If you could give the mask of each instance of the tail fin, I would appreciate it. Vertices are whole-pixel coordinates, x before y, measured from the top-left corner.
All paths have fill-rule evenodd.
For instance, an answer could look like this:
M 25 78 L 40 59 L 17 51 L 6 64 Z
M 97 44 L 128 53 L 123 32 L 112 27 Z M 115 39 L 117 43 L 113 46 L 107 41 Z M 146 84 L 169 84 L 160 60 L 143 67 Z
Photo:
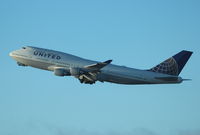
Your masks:
M 172 75 L 174 75 L 178 76 L 189 59 L 193 52 L 183 50 L 183 51 L 180 52 L 172 57 L 168 59 L 156 66 L 150 69 L 150 71 L 161 73 Z

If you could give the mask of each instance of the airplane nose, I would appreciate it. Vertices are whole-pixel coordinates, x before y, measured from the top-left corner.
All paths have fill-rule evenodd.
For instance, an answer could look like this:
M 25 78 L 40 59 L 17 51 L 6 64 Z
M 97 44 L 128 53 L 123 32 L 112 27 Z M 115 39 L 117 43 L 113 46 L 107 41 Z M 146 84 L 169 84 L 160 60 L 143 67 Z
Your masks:
M 10 52 L 9 55 L 10 56 L 12 57 L 12 52 Z
M 13 51 L 8 54 L 10 55 L 8 56 L 13 57 Z

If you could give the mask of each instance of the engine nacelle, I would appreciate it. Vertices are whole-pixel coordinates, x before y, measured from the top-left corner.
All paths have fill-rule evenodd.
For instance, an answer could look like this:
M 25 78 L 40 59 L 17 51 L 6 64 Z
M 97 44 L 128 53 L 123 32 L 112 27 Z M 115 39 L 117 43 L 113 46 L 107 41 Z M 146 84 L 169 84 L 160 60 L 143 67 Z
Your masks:
M 78 68 L 70 68 L 70 74 L 73 76 L 79 76 L 80 74 L 80 69 Z
M 62 68 L 58 68 L 54 70 L 54 74 L 57 76 L 70 76 L 71 75 L 70 72 L 65 69 Z

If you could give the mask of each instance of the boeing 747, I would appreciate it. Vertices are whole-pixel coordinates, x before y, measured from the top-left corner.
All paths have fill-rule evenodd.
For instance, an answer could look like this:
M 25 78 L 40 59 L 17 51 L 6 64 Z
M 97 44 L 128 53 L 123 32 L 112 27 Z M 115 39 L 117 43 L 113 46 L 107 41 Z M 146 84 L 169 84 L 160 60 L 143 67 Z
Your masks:
M 89 84 L 93 84 L 97 81 L 104 82 L 108 82 L 120 84 L 171 84 L 180 83 L 184 80 L 179 75 L 192 54 L 192 52 L 184 50 L 173 56 L 161 63 L 154 67 L 147 70 L 142 70 L 111 64 L 112 60 L 108 60 L 104 62 L 100 62 L 89 60 L 82 58 L 69 54 L 57 51 L 46 49 L 36 47 L 26 46 L 14 51 L 9 54 L 12 58 L 16 60 L 19 66 L 29 66 L 45 70 L 51 71 L 57 76 L 73 76 L 78 79 L 82 83 Z

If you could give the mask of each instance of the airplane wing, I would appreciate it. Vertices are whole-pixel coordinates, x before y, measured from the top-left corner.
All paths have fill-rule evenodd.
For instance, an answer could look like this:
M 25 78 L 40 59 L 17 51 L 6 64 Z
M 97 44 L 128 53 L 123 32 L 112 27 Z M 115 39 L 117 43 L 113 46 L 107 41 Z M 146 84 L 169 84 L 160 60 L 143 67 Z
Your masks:
M 100 62 L 95 64 L 84 66 L 85 69 L 89 70 L 89 72 L 97 72 L 102 68 L 106 66 L 112 62 L 112 60 L 108 60 L 104 62 Z
M 91 84 L 95 83 L 97 79 L 97 75 L 100 71 L 102 68 L 106 66 L 112 62 L 112 60 L 108 60 L 104 62 L 100 62 L 95 64 L 84 66 L 82 70 L 82 74 L 77 78 L 79 79 L 81 83 L 87 83 Z
M 104 67 L 112 62 L 112 60 L 108 60 L 104 62 L 100 62 L 95 64 L 85 66 L 81 68 L 69 68 L 69 69 L 65 67 L 52 66 L 48 67 L 48 69 L 54 71 L 54 74 L 58 76 L 70 76 L 70 75 L 75 77 L 78 78 L 81 83 L 85 83 L 92 84 L 96 82 L 97 80 L 97 75 L 103 67 Z

